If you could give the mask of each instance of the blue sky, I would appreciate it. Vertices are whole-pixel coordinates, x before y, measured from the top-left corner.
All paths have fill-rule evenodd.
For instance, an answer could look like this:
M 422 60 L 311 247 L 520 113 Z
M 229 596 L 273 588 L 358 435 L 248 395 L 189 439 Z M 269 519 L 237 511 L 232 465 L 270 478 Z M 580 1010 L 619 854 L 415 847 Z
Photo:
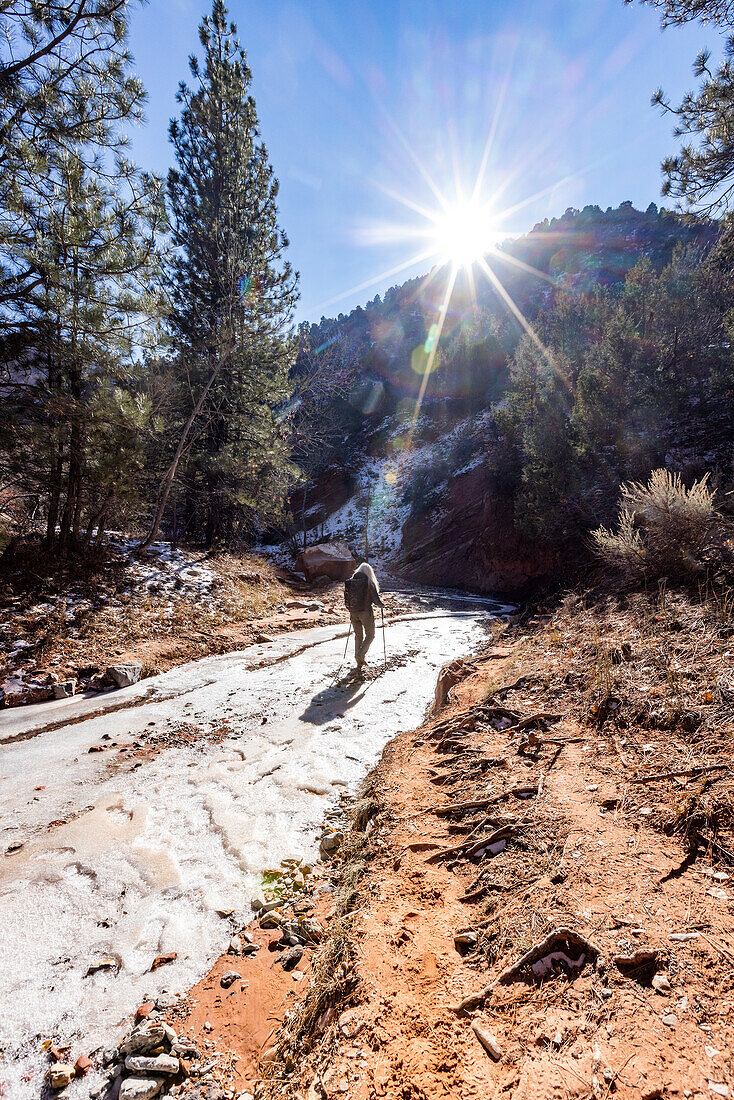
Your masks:
M 494 134 L 481 193 L 484 200 L 498 192 L 493 208 L 511 212 L 496 222 L 499 238 L 525 232 L 537 221 L 592 202 L 604 207 L 629 199 L 640 208 L 660 199 L 660 160 L 675 149 L 671 122 L 649 106 L 651 92 L 661 84 L 674 101 L 695 84 L 690 67 L 697 50 L 718 40 L 710 29 L 696 25 L 661 32 L 655 11 L 616 0 L 352 0 L 230 0 L 229 9 L 248 55 L 263 136 L 280 183 L 281 223 L 291 239 L 291 260 L 301 274 L 300 320 L 340 313 L 431 267 L 430 258 L 411 262 L 427 244 L 416 236 L 428 223 L 405 202 L 432 210 L 438 206 L 435 190 L 453 201 L 458 186 L 471 191 L 490 135 Z M 131 47 L 149 95 L 147 127 L 132 134 L 134 156 L 144 168 L 165 173 L 172 162 L 167 132 L 179 81 L 188 77 L 187 57 L 198 48 L 197 26 L 210 4 L 204 0 L 152 0 L 132 16 Z

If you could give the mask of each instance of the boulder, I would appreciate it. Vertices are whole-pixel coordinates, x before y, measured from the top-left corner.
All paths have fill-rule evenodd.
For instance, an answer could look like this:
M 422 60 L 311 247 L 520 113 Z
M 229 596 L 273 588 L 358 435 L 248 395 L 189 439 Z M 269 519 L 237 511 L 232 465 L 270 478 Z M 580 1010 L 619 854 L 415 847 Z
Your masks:
M 74 679 L 70 679 L 52 685 L 53 695 L 54 699 L 58 700 L 71 697 L 75 694 L 77 681 Z
M 341 582 L 351 576 L 358 564 L 352 555 L 347 543 L 343 541 L 336 541 L 306 548 L 298 556 L 295 566 L 297 571 L 303 572 L 309 583 L 318 578 L 323 577 Z
M 119 688 L 127 687 L 137 683 L 140 679 L 142 671 L 142 664 L 138 662 L 126 662 L 109 666 L 106 670 L 105 676 L 109 679 Z
M 132 1033 L 120 1048 L 122 1054 L 126 1056 L 132 1054 L 143 1054 L 148 1053 L 164 1043 L 167 1038 L 167 1033 L 162 1024 L 156 1022 L 136 1029 Z
M 30 705 L 46 701 L 53 697 L 53 687 L 32 681 L 26 683 L 10 676 L 0 687 L 0 696 L 3 700 L 0 704 L 9 707 Z

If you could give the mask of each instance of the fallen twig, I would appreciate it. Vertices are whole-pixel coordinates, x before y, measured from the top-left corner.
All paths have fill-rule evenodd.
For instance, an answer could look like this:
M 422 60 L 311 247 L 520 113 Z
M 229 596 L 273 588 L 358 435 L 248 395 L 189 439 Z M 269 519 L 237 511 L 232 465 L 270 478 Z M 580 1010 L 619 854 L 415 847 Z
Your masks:
M 432 808 L 433 812 L 440 816 L 449 816 L 455 813 L 473 809 L 484 809 L 511 796 L 521 796 L 525 794 L 537 794 L 538 788 L 525 785 L 509 789 L 491 797 L 479 800 L 468 801 L 450 806 Z
M 643 784 L 659 780 L 663 780 L 672 778 L 697 775 L 703 772 L 719 770 L 729 770 L 729 766 L 722 764 L 715 764 L 711 765 L 702 765 L 692 768 L 656 773 L 650 775 L 634 777 L 628 781 L 632 784 Z
M 501 732 L 508 733 L 516 732 L 538 723 L 554 723 L 561 720 L 563 715 L 556 714 L 549 712 L 539 712 L 522 719 L 513 726 L 508 727 Z
M 574 945 L 582 949 L 587 960 L 596 958 L 599 953 L 596 947 L 572 929 L 561 927 L 552 932 L 528 951 L 516 962 L 508 967 L 489 985 L 475 994 L 470 995 L 451 1009 L 457 1014 L 461 1014 L 481 1006 L 497 985 L 509 985 L 521 976 L 523 970 L 548 954 L 559 941 Z
M 511 835 L 516 827 L 513 823 L 512 825 L 505 825 L 476 841 L 467 840 L 458 845 L 443 849 L 429 857 L 425 862 L 431 863 L 448 858 L 453 855 L 464 854 L 468 856 L 494 843 Z

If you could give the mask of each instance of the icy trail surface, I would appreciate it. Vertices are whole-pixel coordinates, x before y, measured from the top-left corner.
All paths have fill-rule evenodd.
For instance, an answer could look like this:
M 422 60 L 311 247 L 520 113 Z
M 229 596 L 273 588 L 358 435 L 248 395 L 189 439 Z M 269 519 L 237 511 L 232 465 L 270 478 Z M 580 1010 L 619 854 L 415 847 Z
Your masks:
M 229 927 L 216 910 L 250 910 L 250 899 L 259 893 L 262 871 L 288 857 L 315 857 L 320 823 L 341 792 L 354 789 L 394 733 L 418 725 L 433 694 L 437 670 L 446 661 L 471 651 L 485 636 L 489 610 L 455 603 L 457 611 L 441 610 L 387 626 L 389 670 L 373 681 L 346 683 L 338 673 L 345 646 L 345 627 L 316 628 L 223 656 L 200 660 L 108 695 L 19 708 L 0 717 L 0 852 L 23 845 L 0 858 L 0 1080 L 12 1100 L 38 1098 L 46 1062 L 40 1051 L 43 1039 L 72 1044 L 72 1057 L 114 1044 L 137 1005 L 164 992 L 181 993 L 198 980 L 228 943 Z M 93 1074 L 69 1087 L 69 1098 L 87 1096 L 99 1079 Z M 150 972 L 154 956 L 174 950 L 177 961 Z M 175 742 L 152 755 L 145 746 L 163 734 Z M 369 655 L 376 666 L 383 656 L 380 632 Z M 87 973 L 101 959 L 114 960 L 114 967 Z

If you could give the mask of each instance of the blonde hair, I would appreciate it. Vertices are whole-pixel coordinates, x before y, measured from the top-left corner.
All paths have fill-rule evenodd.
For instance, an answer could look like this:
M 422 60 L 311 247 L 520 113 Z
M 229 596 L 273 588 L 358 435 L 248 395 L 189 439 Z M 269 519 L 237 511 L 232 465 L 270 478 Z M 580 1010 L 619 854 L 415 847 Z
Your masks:
M 355 575 L 359 573 L 366 575 L 374 586 L 377 593 L 379 594 L 380 590 L 379 583 L 373 569 L 369 563 L 363 562 L 355 571 Z

